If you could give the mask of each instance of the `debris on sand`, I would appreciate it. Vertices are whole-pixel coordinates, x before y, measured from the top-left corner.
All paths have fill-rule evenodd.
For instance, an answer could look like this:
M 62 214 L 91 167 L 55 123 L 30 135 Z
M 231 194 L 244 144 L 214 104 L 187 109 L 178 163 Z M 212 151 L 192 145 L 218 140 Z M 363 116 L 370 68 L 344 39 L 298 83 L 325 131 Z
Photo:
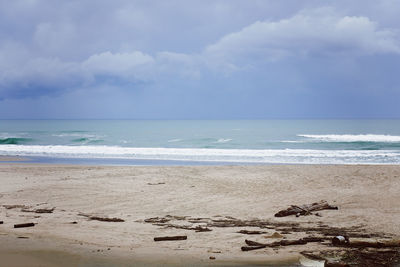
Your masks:
M 126 222 L 123 219 L 114 217 L 115 218 L 105 217 L 96 216 L 80 213 L 78 215 L 86 217 L 90 220 L 95 220 L 105 222 Z
M 55 209 L 55 207 L 51 208 L 46 208 L 34 209 L 22 208 L 21 211 L 24 212 L 42 213 L 53 213 L 53 212 Z
M 247 230 L 241 230 L 236 233 L 238 233 L 252 235 L 265 234 L 268 232 L 263 231 L 259 231 Z
M 14 224 L 14 228 L 18 228 L 31 227 L 35 226 L 35 224 L 33 223 L 25 223 L 21 224 Z
M 162 185 L 167 183 L 164 182 L 160 182 L 156 183 L 147 183 L 147 185 Z
M 313 214 L 310 212 L 314 211 L 325 210 L 338 210 L 338 208 L 339 207 L 330 205 L 325 201 L 319 201 L 321 202 L 316 202 L 311 204 L 299 205 L 292 205 L 288 208 L 280 211 L 273 216 L 278 217 L 283 217 L 292 215 L 296 215 L 296 217 L 303 215 L 303 216 Z
M 17 205 L 3 205 L 4 208 L 8 209 L 23 208 L 29 208 L 28 206 L 20 204 L 15 204 Z
M 159 241 L 172 241 L 183 240 L 187 240 L 187 236 L 165 236 L 163 237 L 154 237 L 154 241 L 158 242 Z

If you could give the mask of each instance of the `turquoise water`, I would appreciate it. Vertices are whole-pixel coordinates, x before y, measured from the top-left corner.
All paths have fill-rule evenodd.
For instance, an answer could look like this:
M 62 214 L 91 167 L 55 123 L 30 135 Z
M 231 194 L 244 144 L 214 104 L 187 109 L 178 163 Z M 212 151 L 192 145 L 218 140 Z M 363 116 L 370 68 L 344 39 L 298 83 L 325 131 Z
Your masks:
M 0 120 L 0 154 L 52 158 L 71 158 L 159 160 L 211 162 L 272 163 L 301 163 L 356 164 L 360 163 L 377 164 L 400 164 L 400 120 L 229 120 L 163 120 L 159 121 L 155 120 Z

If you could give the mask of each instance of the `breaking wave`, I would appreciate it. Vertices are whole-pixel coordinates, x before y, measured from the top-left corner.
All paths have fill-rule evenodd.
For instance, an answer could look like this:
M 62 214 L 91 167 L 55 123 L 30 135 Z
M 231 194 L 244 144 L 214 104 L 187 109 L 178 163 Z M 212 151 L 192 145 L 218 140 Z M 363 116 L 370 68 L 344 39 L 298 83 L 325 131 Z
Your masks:
M 28 143 L 33 140 L 29 138 L 21 138 L 13 137 L 10 137 L 6 138 L 0 138 L 0 144 L 15 144 L 13 145 L 22 144 Z
M 396 150 L 322 150 L 300 149 L 216 149 L 194 148 L 144 148 L 130 147 L 108 146 L 87 146 L 83 145 L 79 146 L 51 145 L 2 145 L 0 148 L 0 154 L 5 155 L 34 156 L 60 157 L 73 158 L 110 158 L 164 160 L 193 161 L 230 162 L 255 163 L 276 163 L 299 164 L 400 164 L 400 151 Z
M 382 142 L 395 143 L 400 142 L 400 136 L 388 135 L 365 134 L 353 135 L 348 134 L 340 135 L 333 134 L 325 135 L 316 135 L 300 134 L 299 137 L 309 138 L 309 139 L 326 142 Z

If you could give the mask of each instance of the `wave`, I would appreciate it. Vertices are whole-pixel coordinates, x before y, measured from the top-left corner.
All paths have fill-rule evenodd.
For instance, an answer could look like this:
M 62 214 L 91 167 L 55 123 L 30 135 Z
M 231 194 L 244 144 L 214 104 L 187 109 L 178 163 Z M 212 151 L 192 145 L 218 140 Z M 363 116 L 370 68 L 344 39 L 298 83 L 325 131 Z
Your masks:
M 321 135 L 317 135 L 299 134 L 297 136 L 325 142 L 382 142 L 395 143 L 400 142 L 400 136 L 388 135 L 367 134 L 363 134 L 353 135 L 349 134 L 339 135 L 335 134 Z
M 73 139 L 72 142 L 79 143 L 87 144 L 90 143 L 96 143 L 103 142 L 103 140 L 99 139 L 95 139 L 83 137 L 81 138 Z
M 4 138 L 0 139 L 0 144 L 14 144 L 14 145 L 27 143 L 33 140 L 34 139 L 26 138 L 9 137 L 8 138 Z
M 56 134 L 52 134 L 52 136 L 57 137 L 70 137 L 89 138 L 104 137 L 99 135 L 93 134 L 85 134 L 84 131 L 70 131 L 72 132 Z
M 170 143 L 176 142 L 179 142 L 183 140 L 181 139 L 173 139 L 166 141 Z
M 191 161 L 237 162 L 248 163 L 268 163 L 311 164 L 400 164 L 400 150 L 321 150 L 299 149 L 266 149 L 262 150 L 250 149 L 215 149 L 193 148 L 145 148 L 129 147 L 107 146 L 94 146 L 36 145 L 2 145 L 0 148 L 0 154 L 7 155 L 32 156 L 62 157 L 71 158 L 112 158 L 135 159 L 166 160 Z
M 228 138 L 224 139 L 226 138 L 221 138 L 216 141 L 212 143 L 226 143 L 231 141 L 233 140 Z

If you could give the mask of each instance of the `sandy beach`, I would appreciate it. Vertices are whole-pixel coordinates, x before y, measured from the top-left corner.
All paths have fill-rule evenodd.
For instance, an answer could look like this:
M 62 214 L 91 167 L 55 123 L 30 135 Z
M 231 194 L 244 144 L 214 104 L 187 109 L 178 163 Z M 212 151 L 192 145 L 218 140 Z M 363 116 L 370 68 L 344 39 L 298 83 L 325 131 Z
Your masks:
M 251 166 L 154 166 L 148 167 L 134 166 L 130 167 L 53 165 L 1 162 L 0 167 L 0 223 L 0 266 L 177 266 L 181 265 L 190 266 L 276 265 L 293 266 L 307 263 L 301 252 L 315 253 L 333 250 L 326 231 L 351 233 L 355 236 L 365 234 L 372 238 L 400 239 L 400 208 L 398 204 L 400 188 L 400 166 L 386 165 L 277 165 Z M 323 210 L 308 216 L 274 218 L 275 213 L 292 205 L 310 204 L 323 200 L 336 206 L 339 210 Z M 301 238 L 309 235 L 326 237 L 325 242 L 319 242 L 246 251 L 241 251 L 246 239 L 264 243 L 285 239 L 289 240 Z M 188 240 L 155 242 L 154 237 L 186 235 Z M 34 227 L 14 228 L 14 224 L 34 222 Z M 256 235 L 237 233 L 241 230 L 264 232 Z M 115 218 L 123 221 L 102 221 L 97 218 Z M 195 227 L 206 228 L 212 231 L 195 232 Z M 281 238 L 267 238 L 275 232 L 280 234 Z M 393 264 L 400 259 L 394 257 Z

